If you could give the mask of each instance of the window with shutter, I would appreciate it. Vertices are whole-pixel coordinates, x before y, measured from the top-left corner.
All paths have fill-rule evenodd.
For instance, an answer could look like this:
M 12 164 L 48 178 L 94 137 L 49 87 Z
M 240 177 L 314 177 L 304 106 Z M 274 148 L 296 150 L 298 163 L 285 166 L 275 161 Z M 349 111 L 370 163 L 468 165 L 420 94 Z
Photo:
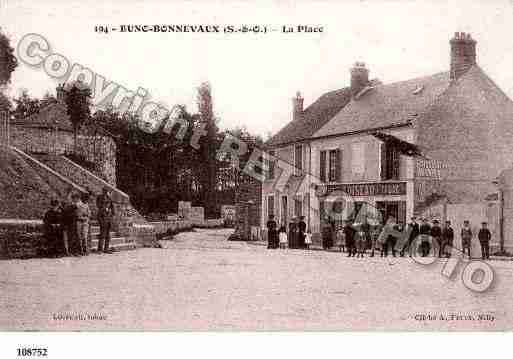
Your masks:
M 303 158 L 302 154 L 303 150 L 302 145 L 296 145 L 295 148 L 295 165 L 296 175 L 298 175 L 298 176 L 302 174 L 303 164 Z
M 381 146 L 381 180 L 395 180 L 399 179 L 400 165 L 400 154 L 398 150 L 392 146 L 383 143 Z
M 336 152 L 336 163 L 335 176 L 335 180 L 336 182 L 340 182 L 342 179 L 342 175 L 341 177 L 342 171 L 342 151 L 339 149 L 337 149 Z
M 319 172 L 320 179 L 322 182 L 326 182 L 326 151 L 320 151 L 320 174 Z
M 328 181 L 333 182 L 337 181 L 336 176 L 337 178 L 338 157 L 338 153 L 337 155 L 338 150 L 330 150 L 329 153 L 329 162 L 328 177 Z
M 269 151 L 268 156 L 269 154 L 268 169 L 268 179 L 270 179 L 270 180 L 275 178 L 275 163 L 274 159 L 275 155 L 275 151 Z

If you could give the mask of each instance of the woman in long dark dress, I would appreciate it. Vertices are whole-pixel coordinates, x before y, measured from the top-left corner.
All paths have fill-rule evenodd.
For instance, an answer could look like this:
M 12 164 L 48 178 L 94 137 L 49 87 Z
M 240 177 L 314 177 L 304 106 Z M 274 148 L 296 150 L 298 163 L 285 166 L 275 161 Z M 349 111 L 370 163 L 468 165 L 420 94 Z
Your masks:
M 275 220 L 274 219 L 274 215 L 269 215 L 269 219 L 267 223 L 268 235 L 268 249 L 274 249 L 278 248 L 278 243 L 279 241 L 277 229 L 277 224 Z
M 333 245 L 333 227 L 330 219 L 328 217 L 324 222 L 323 220 L 322 229 L 322 243 L 323 249 L 328 249 L 332 247 Z
M 305 217 L 303 216 L 301 216 L 298 225 L 298 233 L 299 247 L 302 248 L 306 248 L 306 246 L 305 242 L 307 226 L 305 221 Z
M 289 224 L 288 241 L 289 248 L 298 248 L 297 234 L 297 224 L 295 220 L 295 218 L 293 218 Z

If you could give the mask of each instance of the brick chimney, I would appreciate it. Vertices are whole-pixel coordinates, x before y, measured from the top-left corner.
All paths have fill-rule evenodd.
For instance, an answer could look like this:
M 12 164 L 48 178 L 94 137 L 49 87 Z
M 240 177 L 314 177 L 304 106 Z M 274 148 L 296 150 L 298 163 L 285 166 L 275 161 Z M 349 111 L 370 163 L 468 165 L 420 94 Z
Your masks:
M 369 84 L 369 71 L 366 67 L 365 62 L 356 62 L 350 70 L 351 76 L 351 84 L 350 82 L 352 98 L 356 95 L 364 88 Z
M 59 84 L 56 89 L 56 98 L 59 102 L 64 103 L 65 101 L 65 93 L 64 84 Z
M 476 63 L 476 41 L 472 38 L 470 33 L 459 32 L 455 32 L 454 37 L 450 41 L 451 54 L 450 75 L 451 80 L 457 79 Z
M 293 108 L 293 120 L 299 119 L 303 112 L 303 108 L 304 98 L 302 97 L 300 92 L 298 91 L 296 94 L 296 96 L 292 98 Z

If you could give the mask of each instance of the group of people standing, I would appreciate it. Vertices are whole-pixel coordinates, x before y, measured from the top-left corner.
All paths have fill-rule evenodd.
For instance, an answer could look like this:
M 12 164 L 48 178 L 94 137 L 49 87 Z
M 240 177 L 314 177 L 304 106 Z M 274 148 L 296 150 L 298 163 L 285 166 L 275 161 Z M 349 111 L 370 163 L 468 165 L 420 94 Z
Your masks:
M 346 219 L 339 228 L 330 218 L 323 222 L 321 229 L 322 249 L 338 248 L 340 252 L 347 252 L 349 257 L 363 257 L 368 249 L 372 258 L 378 250 L 381 257 L 387 257 L 390 252 L 394 258 L 397 254 L 402 257 L 407 253 L 411 256 L 418 254 L 424 258 L 432 252 L 439 257 L 450 257 L 454 243 L 455 234 L 450 221 L 446 221 L 442 227 L 436 218 L 430 223 L 423 217 L 418 224 L 416 217 L 412 217 L 410 222 L 406 226 L 400 222 L 396 222 L 394 218 L 389 218 L 385 225 L 377 224 L 372 225 L 367 222 L 356 223 Z M 268 248 L 278 248 L 279 240 L 284 232 L 289 248 L 308 248 L 311 243 L 310 234 L 306 232 L 307 227 L 302 216 L 298 222 L 292 221 L 289 226 L 288 237 L 283 226 L 278 230 L 274 216 L 270 216 L 267 223 L 268 235 Z M 486 222 L 482 222 L 478 235 L 483 260 L 490 258 L 489 245 L 491 234 Z M 469 220 L 464 220 L 461 232 L 461 246 L 463 253 L 471 257 L 471 244 L 473 236 Z M 401 239 L 401 247 L 397 248 L 398 239 Z M 418 242 L 414 243 L 417 238 Z
M 293 218 L 289 224 L 288 229 L 283 225 L 278 228 L 278 224 L 275 220 L 274 215 L 270 215 L 267 222 L 268 240 L 268 249 L 284 248 L 303 249 L 308 249 L 311 243 L 311 237 L 309 233 L 307 233 L 307 227 L 304 216 L 300 216 L 299 218 Z
M 450 257 L 452 249 L 454 246 L 454 231 L 451 225 L 451 221 L 446 221 L 442 228 L 439 222 L 436 218 L 430 225 L 426 218 L 422 218 L 420 226 L 417 222 L 415 217 L 412 217 L 411 222 L 407 225 L 411 227 L 407 246 L 410 247 L 414 239 L 420 236 L 420 252 L 423 257 L 428 256 L 431 250 L 431 246 L 436 245 L 434 249 L 438 251 L 438 257 Z M 471 258 L 471 248 L 473 235 L 469 220 L 464 220 L 460 233 L 461 243 L 461 247 L 463 254 Z M 491 238 L 491 233 L 487 226 L 487 222 L 482 222 L 478 234 L 478 239 L 481 247 L 482 259 L 490 259 L 489 246 Z
M 50 207 L 46 212 L 43 219 L 44 231 L 44 235 L 46 240 L 48 255 L 53 256 L 77 256 L 88 255 L 90 251 L 90 246 L 92 211 L 89 205 L 92 193 L 88 191 L 84 193 L 72 192 L 68 196 L 62 203 L 55 199 L 50 201 Z M 113 253 L 110 249 L 110 233 L 112 222 L 115 212 L 114 204 L 111 198 L 109 188 L 105 187 L 100 195 L 96 197 L 97 217 L 100 228 L 100 234 L 98 244 L 98 252 L 109 253 Z

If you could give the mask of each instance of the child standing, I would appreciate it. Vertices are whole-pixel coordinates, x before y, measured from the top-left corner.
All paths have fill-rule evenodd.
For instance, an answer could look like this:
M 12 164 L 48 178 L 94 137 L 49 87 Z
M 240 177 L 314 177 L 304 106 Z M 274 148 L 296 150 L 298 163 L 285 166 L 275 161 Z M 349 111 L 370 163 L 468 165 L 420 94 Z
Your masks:
M 305 235 L 305 247 L 308 251 L 309 248 L 312 243 L 312 236 L 310 232 L 307 232 Z
M 336 233 L 336 245 L 339 249 L 340 252 L 345 252 L 345 233 L 343 229 L 344 228 L 339 228 Z
M 281 226 L 279 230 L 279 245 L 280 249 L 286 249 L 287 247 L 288 239 L 286 231 L 285 226 Z
M 363 258 L 364 256 L 366 241 L 366 234 L 363 229 L 362 226 L 360 226 L 355 236 L 355 244 L 357 252 L 357 256 L 355 257 L 359 257 Z

